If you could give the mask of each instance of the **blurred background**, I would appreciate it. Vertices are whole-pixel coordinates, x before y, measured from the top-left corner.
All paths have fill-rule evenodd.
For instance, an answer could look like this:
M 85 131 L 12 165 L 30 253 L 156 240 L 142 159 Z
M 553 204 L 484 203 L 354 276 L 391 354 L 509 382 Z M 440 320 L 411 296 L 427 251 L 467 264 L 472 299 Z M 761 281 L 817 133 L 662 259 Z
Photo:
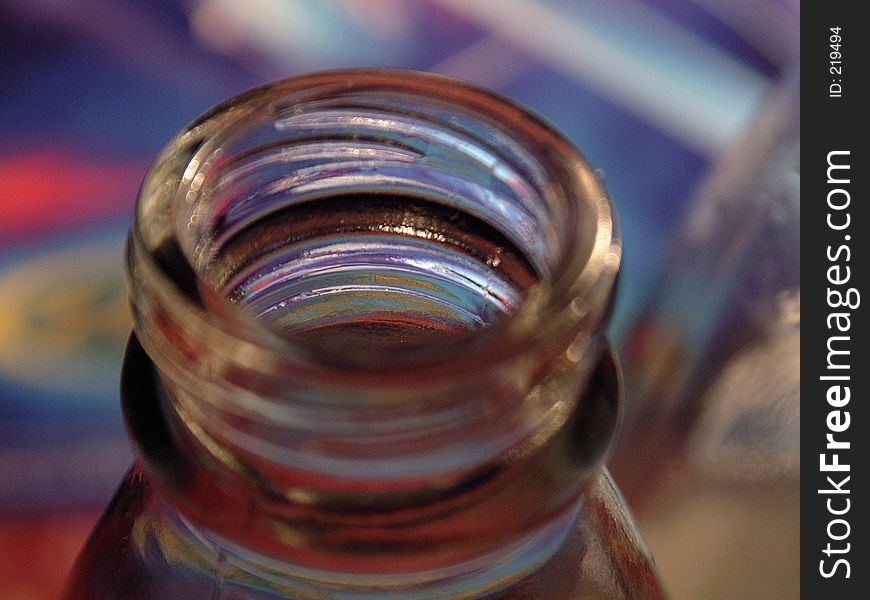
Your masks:
M 120 416 L 117 391 L 122 351 L 130 329 L 122 270 L 123 244 L 139 184 L 153 157 L 175 132 L 211 105 L 261 82 L 314 70 L 355 66 L 386 66 L 431 71 L 471 80 L 514 98 L 546 117 L 581 149 L 602 176 L 621 214 L 625 253 L 620 295 L 610 332 L 621 355 L 626 376 L 625 420 L 611 462 L 613 473 L 637 515 L 673 599 L 790 599 L 799 597 L 799 378 L 800 300 L 799 257 L 799 4 L 797 0 L 246 0 L 3 0 L 0 11 L 0 597 L 11 600 L 55 599 L 76 553 L 132 460 Z

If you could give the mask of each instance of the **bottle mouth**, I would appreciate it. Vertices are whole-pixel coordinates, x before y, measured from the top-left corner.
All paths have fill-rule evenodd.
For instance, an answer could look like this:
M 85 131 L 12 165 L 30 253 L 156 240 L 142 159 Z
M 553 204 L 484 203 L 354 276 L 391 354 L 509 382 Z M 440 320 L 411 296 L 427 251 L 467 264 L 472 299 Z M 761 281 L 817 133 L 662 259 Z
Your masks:
M 145 346 L 175 363 L 220 364 L 222 371 L 268 392 L 301 378 L 361 385 L 406 384 L 476 376 L 481 371 L 543 360 L 570 347 L 582 356 L 609 311 L 621 250 L 614 214 L 605 193 L 589 165 L 565 139 L 524 108 L 472 85 L 435 75 L 384 70 L 351 70 L 321 73 L 266 85 L 215 107 L 182 131 L 162 152 L 144 181 L 129 244 L 129 270 L 137 333 Z M 180 338 L 188 351 L 175 352 Z
M 185 129 L 161 153 L 144 181 L 128 246 L 128 271 L 136 335 L 160 373 L 175 409 L 203 444 L 293 470 L 327 476 L 341 489 L 384 483 L 412 490 L 434 477 L 445 487 L 540 444 L 562 423 L 599 356 L 601 331 L 611 304 L 621 248 L 610 203 L 592 170 L 572 146 L 538 118 L 509 101 L 471 85 L 435 75 L 394 71 L 351 70 L 316 74 L 266 85 L 215 107 Z
M 615 217 L 600 182 L 580 154 L 547 124 L 514 103 L 472 85 L 435 75 L 383 70 L 351 70 L 315 74 L 266 85 L 217 106 L 183 130 L 159 155 L 143 184 L 128 246 L 128 272 L 136 336 L 160 379 L 154 393 L 170 423 L 167 435 L 207 467 L 208 477 L 158 477 L 175 504 L 219 534 L 301 563 L 355 570 L 406 570 L 459 562 L 517 540 L 570 509 L 603 460 L 616 419 L 615 396 L 583 393 L 601 360 L 603 326 L 611 306 L 621 251 Z M 259 506 L 264 530 L 252 533 L 247 506 Z M 576 422 L 596 427 L 574 435 Z M 355 556 L 359 547 L 372 548 L 372 556 Z

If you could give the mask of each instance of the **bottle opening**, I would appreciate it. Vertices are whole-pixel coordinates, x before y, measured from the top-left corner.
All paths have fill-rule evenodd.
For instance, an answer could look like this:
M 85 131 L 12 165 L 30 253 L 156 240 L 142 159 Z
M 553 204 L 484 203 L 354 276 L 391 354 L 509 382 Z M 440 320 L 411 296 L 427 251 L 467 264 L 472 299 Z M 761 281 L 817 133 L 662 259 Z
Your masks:
M 260 88 L 215 108 L 191 125 L 164 151 L 145 182 L 131 245 L 153 256 L 169 242 L 190 275 L 191 290 L 178 283 L 178 271 L 157 265 L 187 297 L 202 296 L 205 315 L 195 306 L 187 306 L 207 329 L 221 329 L 232 341 L 239 338 L 280 355 L 262 358 L 261 363 L 302 363 L 315 368 L 364 367 L 382 372 L 405 368 L 430 368 L 459 363 L 482 366 L 514 357 L 542 344 L 559 353 L 584 328 L 594 332 L 606 316 L 620 254 L 609 202 L 588 166 L 565 140 L 526 111 L 473 86 L 435 76 L 384 71 L 349 71 L 315 75 Z M 197 332 L 187 316 L 174 315 L 189 336 Z M 216 333 L 202 332 L 214 342 Z
M 222 271 L 222 294 L 283 336 L 304 343 L 335 347 L 343 346 L 358 352 L 372 349 L 395 352 L 446 341 L 456 342 L 518 308 L 523 294 L 537 279 L 536 272 L 513 242 L 497 229 L 474 215 L 422 196 L 370 193 L 334 196 L 290 206 L 246 226 L 221 245 L 211 267 Z
M 359 70 L 317 74 L 267 85 L 212 109 L 175 138 L 160 155 L 143 184 L 127 255 L 136 335 L 155 368 L 171 430 L 197 460 L 208 462 L 200 478 L 166 494 L 175 504 L 219 535 L 301 564 L 359 572 L 412 572 L 461 564 L 522 540 L 570 510 L 601 462 L 615 421 L 615 403 L 583 392 L 601 358 L 603 327 L 613 295 L 621 248 L 609 202 L 591 169 L 568 142 L 526 110 L 475 86 L 426 74 Z M 594 435 L 575 436 L 575 422 L 594 427 Z M 251 522 L 249 507 L 259 506 L 258 521 Z
M 400 90 L 379 93 L 355 90 L 334 92 L 330 96 L 273 103 L 259 115 L 215 133 L 197 152 L 182 179 L 183 197 L 175 226 L 180 245 L 200 281 L 291 343 L 343 358 L 342 363 L 396 365 L 459 343 L 518 309 L 527 291 L 558 264 L 577 228 L 591 228 L 592 223 L 557 219 L 570 216 L 571 205 L 542 198 L 541 182 L 546 181 L 545 169 L 529 150 L 516 144 L 506 130 L 465 110 Z

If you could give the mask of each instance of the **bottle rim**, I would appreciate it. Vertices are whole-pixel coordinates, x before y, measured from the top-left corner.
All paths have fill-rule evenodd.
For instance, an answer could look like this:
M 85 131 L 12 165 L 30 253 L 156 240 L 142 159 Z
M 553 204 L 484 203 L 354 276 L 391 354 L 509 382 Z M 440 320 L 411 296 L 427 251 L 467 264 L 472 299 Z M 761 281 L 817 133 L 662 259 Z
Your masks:
M 166 145 L 144 179 L 128 243 L 127 271 L 137 335 L 162 370 L 187 361 L 218 363 L 221 371 L 266 391 L 294 380 L 315 380 L 352 386 L 376 387 L 411 384 L 447 378 L 473 378 L 483 369 L 512 368 L 530 356 L 551 357 L 568 351 L 579 360 L 587 354 L 610 312 L 621 256 L 621 242 L 616 214 L 594 170 L 576 148 L 544 120 L 513 101 L 470 83 L 429 73 L 382 69 L 352 69 L 316 73 L 269 83 L 217 105 L 191 123 Z M 194 265 L 190 245 L 181 239 L 180 226 L 169 216 L 202 177 L 221 135 L 244 121 L 274 118 L 276 110 L 300 99 L 310 100 L 346 94 L 409 94 L 493 123 L 539 163 L 546 178 L 537 191 L 551 204 L 562 208 L 561 248 L 550 273 L 529 289 L 519 307 L 463 341 L 462 348 L 448 345 L 421 349 L 417 360 L 401 362 L 388 354 L 368 360 L 364 368 L 318 353 L 291 338 L 278 336 L 234 309 L 201 278 Z M 592 240 L 580 230 L 580 222 L 594 223 Z

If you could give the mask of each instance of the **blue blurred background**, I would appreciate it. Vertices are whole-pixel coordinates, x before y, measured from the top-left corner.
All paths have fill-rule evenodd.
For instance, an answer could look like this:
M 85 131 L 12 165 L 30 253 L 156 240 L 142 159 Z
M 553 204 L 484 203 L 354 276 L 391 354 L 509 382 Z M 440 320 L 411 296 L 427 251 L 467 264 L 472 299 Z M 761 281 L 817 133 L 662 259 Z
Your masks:
M 6 0 L 0 7 L 0 380 L 0 597 L 24 599 L 54 598 L 76 552 L 131 460 L 118 407 L 117 389 L 122 349 L 130 329 L 122 269 L 123 245 L 139 182 L 162 144 L 206 107 L 259 83 L 312 70 L 356 66 L 385 66 L 432 71 L 474 81 L 530 106 L 572 139 L 599 171 L 620 211 L 626 254 L 619 300 L 611 331 L 625 359 L 629 388 L 626 426 L 614 460 L 614 472 L 637 511 L 674 598 L 796 598 L 797 557 L 787 554 L 779 565 L 758 567 L 758 548 L 777 547 L 797 538 L 797 512 L 788 513 L 774 529 L 764 507 L 791 506 L 797 473 L 797 393 L 793 385 L 799 358 L 799 285 L 792 237 L 800 201 L 794 184 L 799 138 L 796 99 L 799 5 L 797 0 L 368 0 L 79 0 Z M 744 385 L 754 377 L 741 362 L 777 364 L 779 386 Z M 727 387 L 734 377 L 744 382 L 741 393 Z M 648 458 L 649 453 L 671 456 L 666 464 Z M 662 383 L 661 370 L 683 374 Z M 774 257 L 762 274 L 753 266 Z M 638 476 L 638 469 L 655 474 L 652 482 Z M 711 463 L 726 471 L 709 477 Z

